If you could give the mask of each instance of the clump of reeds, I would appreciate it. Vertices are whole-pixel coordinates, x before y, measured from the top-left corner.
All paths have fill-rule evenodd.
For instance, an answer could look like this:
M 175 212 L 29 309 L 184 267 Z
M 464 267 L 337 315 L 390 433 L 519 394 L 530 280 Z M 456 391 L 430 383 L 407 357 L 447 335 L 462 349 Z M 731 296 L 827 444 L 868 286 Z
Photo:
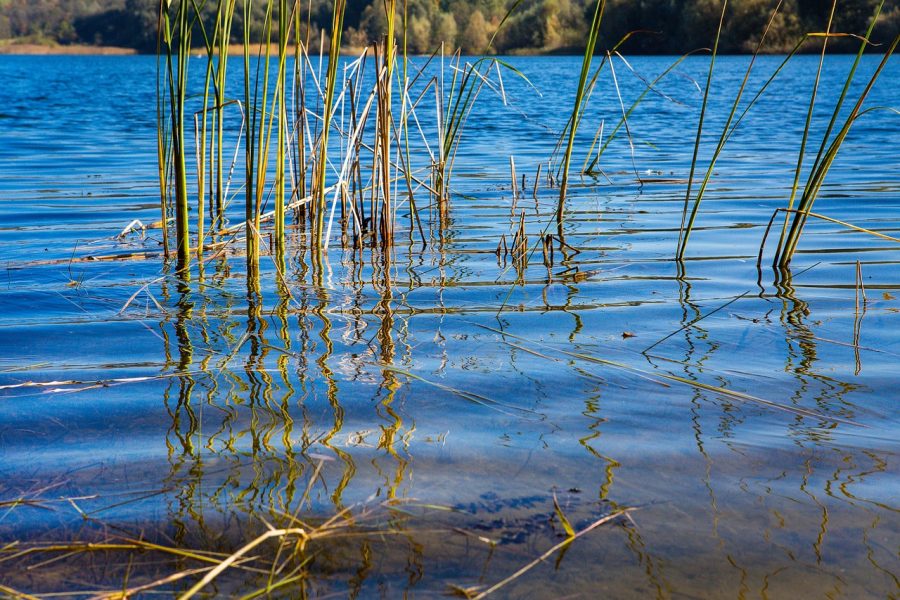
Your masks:
M 463 64 L 461 52 L 457 51 L 451 59 L 451 69 L 453 73 L 449 87 L 445 92 L 442 83 L 438 88 L 438 94 L 446 97 L 446 101 L 439 106 L 439 154 L 434 167 L 436 174 L 435 187 L 440 201 L 447 201 L 449 197 L 449 183 L 464 127 L 482 89 L 489 84 L 488 74 L 491 69 L 506 69 L 530 84 L 527 78 L 517 69 L 508 63 L 497 58 L 485 56 Z M 497 90 L 505 103 L 505 93 L 502 87 Z
M 749 112 L 793 57 L 797 55 L 811 39 L 822 39 L 822 47 L 802 135 L 793 184 L 787 208 L 776 211 L 786 213 L 773 264 L 782 268 L 787 267 L 796 250 L 797 243 L 807 218 L 814 215 L 811 210 L 826 175 L 855 120 L 868 111 L 862 109 L 864 101 L 896 48 L 898 40 L 894 40 L 887 48 L 881 62 L 864 87 L 852 109 L 844 119 L 837 133 L 832 137 L 856 72 L 884 2 L 878 5 L 867 32 L 860 39 L 860 46 L 835 107 L 796 209 L 795 205 L 812 125 L 812 120 L 824 66 L 828 39 L 835 37 L 849 37 L 851 34 L 831 32 L 837 4 L 836 0 L 831 4 L 825 32 L 805 33 L 760 87 L 743 109 L 739 111 L 741 100 L 747 87 L 752 69 L 782 3 L 776 5 L 752 55 L 696 194 L 692 196 L 694 177 L 698 164 L 699 151 L 720 36 L 725 18 L 728 1 L 724 2 L 707 75 L 688 180 L 676 252 L 676 261 L 682 261 L 704 196 L 712 177 L 716 163 L 728 141 Z M 763 242 L 768 235 L 768 227 Z
M 287 210 L 298 209 L 298 219 L 309 219 L 309 247 L 317 256 L 329 247 L 336 210 L 340 210 L 342 244 L 388 248 L 394 243 L 398 210 L 406 201 L 424 243 L 425 236 L 413 195 L 423 187 L 436 197 L 445 216 L 451 170 L 463 127 L 491 67 L 509 66 L 488 56 L 462 67 L 460 53 L 454 53 L 452 83 L 445 89 L 442 73 L 429 79 L 415 98 L 412 88 L 431 61 L 410 77 L 405 41 L 406 16 L 403 20 L 403 46 L 397 44 L 397 1 L 386 3 L 387 34 L 372 50 L 375 66 L 374 82 L 365 71 L 369 49 L 355 60 L 341 60 L 341 38 L 347 1 L 334 2 L 330 29 L 323 31 L 317 70 L 309 53 L 311 3 L 303 24 L 300 0 L 267 0 L 262 24 L 253 23 L 253 2 L 218 0 L 209 14 L 206 4 L 160 2 L 160 75 L 159 130 L 161 206 L 164 223 L 171 204 L 174 208 L 179 271 L 187 272 L 193 247 L 201 261 L 206 250 L 244 239 L 249 273 L 256 273 L 260 256 L 268 250 L 261 246 L 263 222 L 272 222 L 270 251 L 284 258 Z M 243 50 L 243 94 L 239 101 L 227 91 L 229 45 L 236 11 L 241 11 Z M 199 102 L 195 117 L 196 193 L 197 223 L 189 223 L 188 155 L 190 151 L 184 123 L 191 102 Z M 191 32 L 200 32 L 206 49 L 206 68 L 201 89 L 187 90 Z M 229 225 L 229 178 L 240 153 L 243 157 L 243 222 Z M 224 110 L 232 104 L 240 109 L 242 120 L 230 171 L 225 151 L 227 133 Z M 414 130 L 418 130 L 431 163 L 431 184 L 416 174 L 411 148 Z M 425 93 L 433 87 L 437 118 L 436 144 L 431 144 L 416 114 L 431 98 Z M 253 35 L 261 29 L 264 40 L 254 57 Z M 293 53 L 293 84 L 288 84 L 289 56 Z M 398 72 L 398 51 L 402 46 L 403 70 Z
M 738 108 L 749 81 L 756 60 L 764 44 L 767 35 L 781 7 L 781 0 L 775 7 L 755 49 L 734 99 L 724 126 L 695 197 L 691 201 L 691 194 L 703 131 L 703 126 L 711 88 L 718 48 L 727 9 L 727 0 L 723 4 L 716 35 L 712 50 L 698 123 L 690 170 L 688 179 L 676 253 L 676 260 L 682 261 L 694 226 L 701 203 L 712 176 L 717 161 L 727 142 L 750 109 L 781 70 L 781 67 L 767 80 L 741 114 L 737 116 Z
M 159 163 L 162 223 L 174 214 L 175 251 L 179 272 L 187 272 L 193 247 L 201 261 L 205 249 L 243 238 L 250 272 L 258 270 L 263 222 L 272 221 L 270 251 L 284 258 L 287 210 L 296 208 L 299 220 L 308 218 L 309 246 L 317 255 L 329 247 L 335 215 L 339 209 L 342 244 L 384 249 L 394 245 L 398 209 L 408 201 L 410 218 L 426 241 L 414 198 L 417 191 L 425 188 L 437 204 L 440 228 L 446 223 L 453 167 L 464 129 L 475 102 L 484 86 L 493 87 L 506 102 L 504 86 L 492 86 L 490 70 L 504 68 L 525 77 L 504 61 L 486 56 L 465 63 L 460 52 L 451 54 L 449 85 L 444 85 L 443 51 L 436 51 L 416 75 L 410 76 L 405 42 L 406 8 L 402 10 L 403 45 L 397 43 L 397 1 L 385 3 L 387 30 L 384 40 L 372 46 L 375 67 L 374 80 L 365 71 L 368 50 L 355 60 L 340 59 L 346 0 L 333 3 L 331 28 L 323 32 L 317 71 L 309 54 L 310 3 L 304 36 L 300 0 L 266 0 L 262 28 L 264 41 L 254 61 L 252 1 L 217 0 L 211 22 L 204 21 L 203 3 L 159 1 Z M 862 104 L 898 44 L 894 41 L 847 115 L 843 114 L 853 79 L 882 5 L 864 37 L 802 192 L 799 185 L 824 58 L 824 48 L 830 37 L 847 35 L 831 33 L 831 17 L 826 32 L 806 34 L 746 104 L 742 104 L 756 60 L 782 4 L 777 4 L 755 49 L 699 185 L 694 185 L 721 32 L 726 18 L 727 0 L 722 6 L 703 93 L 676 254 L 682 261 L 719 156 L 738 126 L 787 63 L 810 39 L 823 38 L 823 52 L 815 81 L 793 187 L 774 262 L 783 267 L 789 263 L 823 181 L 854 121 L 866 113 Z M 561 155 L 558 172 L 559 196 L 556 206 L 557 240 L 563 244 L 563 216 L 577 132 L 602 68 L 632 34 L 625 35 L 591 71 L 607 2 L 596 0 L 570 117 L 556 149 Z M 237 139 L 244 158 L 244 217 L 241 225 L 228 225 L 229 188 L 225 153 L 225 107 L 239 106 L 243 121 Z M 584 173 L 596 173 L 600 157 L 620 128 L 630 135 L 628 118 L 657 82 L 685 59 L 685 54 L 649 83 L 629 108 L 618 94 L 622 115 L 595 155 L 594 149 L 602 135 L 602 125 L 585 157 Z M 243 99 L 235 100 L 227 93 L 227 61 L 233 18 L 242 9 L 243 65 Z M 196 225 L 190 223 L 187 155 L 191 152 L 185 121 L 196 98 L 202 103 L 195 113 L 196 195 Z M 205 45 L 207 62 L 201 90 L 188 90 L 188 67 L 193 32 L 199 32 Z M 432 87 L 436 114 L 435 152 L 415 113 L 426 104 Z M 412 148 L 415 129 L 420 133 L 430 167 L 430 178 L 418 175 Z M 442 72 L 425 81 L 417 96 L 412 87 L 439 54 Z M 292 86 L 287 82 L 291 50 L 294 58 Z M 162 247 L 168 256 L 169 240 L 165 230 Z M 520 194 L 514 188 L 513 213 Z M 513 188 L 520 187 L 513 168 Z M 397 68 L 402 47 L 402 70 Z
M 833 111 L 799 200 L 796 211 L 793 210 L 801 173 L 806 143 L 809 135 L 814 107 L 824 60 L 824 51 L 828 38 L 823 39 L 823 50 L 812 94 L 793 186 L 774 260 L 775 267 L 785 268 L 789 265 L 794 255 L 805 224 L 812 211 L 813 206 L 827 174 L 856 120 L 871 110 L 863 110 L 863 104 L 900 42 L 900 36 L 896 37 L 886 49 L 879 64 L 862 89 L 848 114 L 841 120 L 841 110 L 847 98 L 858 68 L 884 4 L 883 0 L 877 7 L 865 36 L 861 39 L 859 48 Z M 836 1 L 832 7 L 832 15 L 836 6 Z M 837 126 L 837 133 L 831 137 Z

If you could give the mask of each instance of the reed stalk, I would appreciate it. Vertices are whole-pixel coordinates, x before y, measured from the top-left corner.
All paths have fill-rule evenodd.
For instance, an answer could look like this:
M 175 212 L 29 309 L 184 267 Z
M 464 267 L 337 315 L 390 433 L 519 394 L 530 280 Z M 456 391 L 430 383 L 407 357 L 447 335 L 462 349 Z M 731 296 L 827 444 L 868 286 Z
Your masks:
M 287 129 L 288 125 L 286 95 L 286 63 L 288 39 L 290 35 L 290 18 L 288 12 L 288 0 L 280 0 L 278 20 L 279 40 L 279 52 L 278 75 L 276 94 L 276 105 L 278 129 L 277 136 L 276 159 L 276 186 L 274 202 L 275 220 L 275 248 L 278 255 L 283 256 L 285 241 L 285 216 L 284 212 L 286 191 L 285 162 Z M 292 4 L 292 10 L 296 10 L 296 0 Z
M 293 17 L 294 41 L 293 100 L 292 104 L 293 112 L 293 125 L 291 129 L 294 141 L 291 145 L 295 166 L 293 177 L 293 184 L 294 192 L 298 198 L 307 196 L 307 136 L 309 129 L 306 108 L 306 84 L 311 13 L 311 0 L 308 3 L 306 27 L 304 36 L 304 23 L 298 0 Z M 304 216 L 306 212 L 306 205 L 296 211 L 298 218 Z
M 380 158 L 382 209 L 381 221 L 382 227 L 382 246 L 386 247 L 392 244 L 394 219 L 392 207 L 391 186 L 392 179 L 391 162 L 392 107 L 393 71 L 396 48 L 395 31 L 396 9 L 396 0 L 386 0 L 384 4 L 385 8 L 387 24 L 387 32 L 384 43 L 382 56 L 383 66 L 379 76 L 383 78 L 379 91 L 378 130 L 379 134 L 378 143 Z
M 702 101 L 694 147 L 687 185 L 676 254 L 676 261 L 682 261 L 688 238 L 692 229 L 699 202 L 695 203 L 695 209 L 686 223 L 694 175 L 697 163 L 703 128 L 717 53 L 727 7 L 729 0 L 724 0 L 712 50 L 705 88 Z
M 563 158 L 563 163 L 560 184 L 560 192 L 557 206 L 556 217 L 559 236 L 563 237 L 563 214 L 568 185 L 568 176 L 577 128 L 582 110 L 582 103 L 584 98 L 594 52 L 599 36 L 602 19 L 606 4 L 606 0 L 597 0 L 589 31 L 573 109 L 569 124 L 568 139 L 566 148 Z
M 225 192 L 224 159 L 223 152 L 225 135 L 224 128 L 224 109 L 227 103 L 226 90 L 228 60 L 233 18 L 236 7 L 236 0 L 218 0 L 217 11 L 216 34 L 218 59 L 216 63 L 214 82 L 215 106 L 213 116 L 213 128 L 216 136 L 214 144 L 215 160 L 215 204 L 213 226 L 217 228 L 222 227 L 225 204 Z
M 751 73 L 773 23 L 782 5 L 783 1 L 779 0 L 770 17 L 754 50 L 711 158 L 693 203 L 690 213 L 685 222 L 698 151 L 702 126 L 702 114 L 705 110 L 707 101 L 706 92 L 704 96 L 704 104 L 701 110 L 701 124 L 699 124 L 683 213 L 676 255 L 676 261 L 683 261 L 689 238 L 693 230 L 700 206 L 713 174 L 715 166 L 727 142 L 749 111 L 756 103 L 770 84 L 775 79 L 789 59 L 798 51 L 808 36 L 804 36 L 799 43 L 775 71 L 764 83 L 738 117 L 738 110 L 742 97 L 747 87 Z M 716 50 L 714 47 L 707 86 L 710 85 Z M 720 21 L 719 30 L 721 31 L 722 21 Z M 718 44 L 718 35 L 715 43 Z
M 259 255 L 259 240 L 260 218 L 265 200 L 266 182 L 268 171 L 268 166 L 271 135 L 274 117 L 274 110 L 270 110 L 268 103 L 271 57 L 272 11 L 274 0 L 269 0 L 266 5 L 264 21 L 265 41 L 264 47 L 257 58 L 256 77 L 254 92 L 254 102 L 251 113 L 259 116 L 259 122 L 256 131 L 257 138 L 254 170 L 256 178 L 255 193 L 252 210 L 252 231 L 257 232 L 251 237 L 255 238 L 254 269 L 258 267 Z M 260 75 L 260 61 L 262 61 L 262 84 L 259 83 Z M 262 89 L 262 99 L 258 97 Z
M 180 273 L 187 273 L 190 262 L 190 244 L 186 157 L 185 110 L 188 80 L 188 66 L 190 55 L 191 33 L 193 23 L 190 17 L 191 11 L 186 2 L 179 2 L 172 13 L 169 0 L 161 0 L 160 11 L 162 45 L 166 55 L 166 70 L 164 87 L 168 97 L 168 124 L 174 174 L 176 251 L 177 269 Z
M 243 0 L 242 8 L 243 24 L 244 107 L 247 112 L 244 122 L 245 132 L 245 221 L 248 225 L 254 222 L 254 173 L 256 144 L 256 112 L 253 108 L 251 78 L 251 62 L 250 58 L 251 36 L 252 0 Z M 258 263 L 258 241 L 257 236 L 247 234 L 246 239 L 247 261 L 249 270 Z
M 288 38 L 290 34 L 288 0 L 278 0 L 278 60 L 275 83 L 272 93 L 271 106 L 268 100 L 272 46 L 271 39 L 274 19 L 272 14 L 275 4 L 274 0 L 268 3 L 265 20 L 266 38 L 263 67 L 262 98 L 258 108 L 260 116 L 260 125 L 258 132 L 256 174 L 256 193 L 253 211 L 253 223 L 258 232 L 267 186 L 267 180 L 273 132 L 277 127 L 275 156 L 274 219 L 274 243 L 276 254 L 282 255 L 284 248 L 284 217 L 286 189 L 286 171 L 285 166 L 287 114 L 285 98 L 286 92 L 286 70 Z
M 863 114 L 862 107 L 872 88 L 887 64 L 900 42 L 900 36 L 896 37 L 885 51 L 879 64 L 865 85 L 849 113 L 844 119 L 840 128 L 832 140 L 831 134 L 838 123 L 841 109 L 846 99 L 865 50 L 868 45 L 873 30 L 884 4 L 882 0 L 877 7 L 866 33 L 862 39 L 853 64 L 845 80 L 844 86 L 835 107 L 809 175 L 795 213 L 786 212 L 792 216 L 789 230 L 785 233 L 788 221 L 786 217 L 774 260 L 774 266 L 783 269 L 788 267 L 796 251 L 798 242 L 825 178 L 856 119 Z M 812 116 L 808 116 L 803 141 L 807 138 Z M 798 173 L 804 148 L 801 146 L 801 155 L 798 159 Z M 792 210 L 794 194 L 792 190 L 791 201 L 788 208 Z M 814 92 L 818 87 L 819 80 L 817 75 Z
M 171 52 L 165 52 L 166 67 L 163 71 L 162 64 L 164 42 L 166 38 L 167 22 L 165 15 L 167 9 L 166 2 L 160 1 L 157 25 L 157 59 L 156 70 L 157 74 L 156 91 L 157 149 L 157 159 L 160 194 L 163 252 L 165 261 L 170 258 L 168 229 L 169 181 L 169 161 L 171 153 L 170 139 L 168 129 L 167 106 L 167 88 L 168 74 L 170 70 Z
M 340 56 L 341 38 L 346 7 L 346 0 L 335 0 L 332 11 L 332 23 L 330 33 L 330 43 L 322 117 L 322 132 L 319 138 L 319 151 L 314 184 L 315 206 L 315 224 L 314 228 L 315 244 L 320 247 L 323 240 L 326 197 L 326 181 L 329 132 L 331 128 L 334 114 L 334 96 L 336 84 L 337 69 Z
M 202 107 L 199 112 L 200 118 L 199 132 L 196 123 L 197 115 L 195 114 L 196 175 L 197 179 L 197 259 L 202 263 L 205 233 L 205 224 L 206 170 L 208 119 L 210 108 L 210 90 L 213 79 L 214 67 L 214 56 L 216 44 L 216 37 L 219 32 L 218 27 L 214 27 L 212 39 L 208 35 L 200 14 L 200 8 L 196 3 L 192 2 L 200 32 L 203 37 L 207 55 L 207 62 L 204 79 L 202 102 Z

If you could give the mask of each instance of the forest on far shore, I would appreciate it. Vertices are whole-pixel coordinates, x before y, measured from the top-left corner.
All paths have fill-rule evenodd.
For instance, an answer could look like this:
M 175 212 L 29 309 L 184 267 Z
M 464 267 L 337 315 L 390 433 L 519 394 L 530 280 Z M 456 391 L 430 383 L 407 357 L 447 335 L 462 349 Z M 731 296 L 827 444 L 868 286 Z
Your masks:
M 575 53 L 582 50 L 596 0 L 521 0 L 501 28 L 501 22 L 517 0 L 406 0 L 406 44 L 411 53 L 430 53 L 443 42 L 467 53 L 482 54 L 496 32 L 490 53 Z M 156 28 L 159 0 L 0 0 L 0 39 L 42 44 L 117 46 L 153 53 L 156 48 Z M 723 0 L 607 0 L 600 45 L 608 49 L 629 32 L 640 30 L 623 45 L 622 52 L 633 54 L 680 54 L 712 44 Z M 785 0 L 772 24 L 763 51 L 772 53 L 789 51 L 803 33 L 824 31 L 833 0 Z M 778 0 L 729 0 L 720 48 L 721 53 L 753 52 Z M 345 46 L 359 48 L 379 39 L 385 32 L 384 3 L 371 0 L 348 0 L 343 37 Z M 832 31 L 863 35 L 880 0 L 838 0 Z M 305 0 L 300 3 L 313 40 L 330 27 L 332 3 L 326 0 Z M 876 42 L 888 41 L 900 32 L 900 0 L 886 0 L 872 39 Z M 252 2 L 256 41 L 261 41 L 266 0 Z M 849 37 L 830 41 L 833 50 L 848 51 L 858 49 L 858 42 Z M 233 30 L 236 43 L 242 29 L 239 7 Z M 205 0 L 203 9 L 212 16 L 218 0 Z M 809 43 L 809 50 L 814 50 L 819 44 Z M 196 35 L 193 40 L 199 44 L 203 37 Z M 399 1 L 398 10 L 403 11 L 403 1 Z

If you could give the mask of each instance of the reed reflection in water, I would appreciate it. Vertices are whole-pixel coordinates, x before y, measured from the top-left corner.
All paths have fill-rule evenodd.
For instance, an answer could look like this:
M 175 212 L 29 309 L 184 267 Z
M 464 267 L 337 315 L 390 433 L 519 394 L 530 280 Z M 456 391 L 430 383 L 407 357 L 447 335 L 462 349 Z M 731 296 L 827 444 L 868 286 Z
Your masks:
M 270 525 L 284 527 L 292 514 L 323 522 L 333 514 L 360 515 L 354 534 L 329 540 L 307 556 L 301 572 L 308 592 L 341 589 L 364 595 L 376 589 L 443 589 L 447 582 L 490 585 L 553 544 L 562 532 L 552 496 L 577 527 L 619 508 L 638 508 L 629 517 L 572 545 L 554 565 L 544 566 L 510 584 L 509 592 L 576 593 L 596 584 L 666 597 L 674 593 L 794 593 L 806 588 L 839 594 L 848 589 L 887 590 L 898 575 L 889 541 L 896 532 L 896 508 L 879 481 L 891 481 L 890 455 L 855 445 L 852 421 L 867 421 L 870 410 L 859 405 L 858 386 L 817 366 L 820 352 L 830 361 L 834 351 L 859 352 L 822 339 L 807 321 L 812 310 L 788 279 L 736 301 L 727 314 L 711 313 L 731 298 L 702 298 L 703 278 L 674 279 L 680 333 L 641 355 L 595 335 L 599 311 L 574 310 L 570 302 L 582 293 L 577 282 L 565 282 L 562 303 L 548 302 L 548 283 L 541 295 L 546 322 L 523 331 L 529 312 L 504 313 L 500 321 L 435 305 L 427 312 L 409 301 L 423 277 L 395 280 L 391 266 L 374 257 L 367 282 L 354 265 L 346 280 L 327 285 L 298 254 L 289 284 L 264 292 L 251 282 L 245 299 L 221 292 L 233 277 L 225 262 L 208 267 L 204 278 L 192 286 L 175 285 L 168 300 L 179 310 L 159 325 L 170 377 L 164 396 L 172 422 L 167 437 L 170 535 L 181 545 L 229 552 Z M 761 373 L 768 373 L 774 406 L 745 401 L 690 382 L 755 393 Z M 780 350 L 755 357 L 737 369 L 732 360 L 745 344 Z M 601 573 L 583 566 L 597 555 L 603 557 Z M 405 501 L 384 512 L 373 509 L 385 500 Z M 649 310 L 677 314 L 649 303 Z M 237 572 L 221 585 L 236 585 Z M 570 330 L 554 334 L 563 322 Z

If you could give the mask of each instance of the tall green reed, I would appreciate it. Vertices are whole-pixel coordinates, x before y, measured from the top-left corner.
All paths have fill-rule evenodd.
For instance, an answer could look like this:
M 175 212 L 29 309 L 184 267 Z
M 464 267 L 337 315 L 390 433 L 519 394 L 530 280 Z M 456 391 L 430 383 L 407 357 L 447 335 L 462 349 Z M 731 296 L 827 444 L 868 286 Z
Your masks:
M 563 156 L 563 162 L 560 183 L 560 190 L 556 213 L 556 217 L 559 236 L 563 236 L 563 217 L 565 201 L 568 188 L 569 169 L 577 130 L 579 122 L 591 67 L 593 56 L 600 32 L 600 27 L 607 0 L 597 0 L 587 39 L 585 51 L 576 91 L 574 105 L 568 128 L 568 139 L 566 149 Z
M 796 212 L 791 212 L 797 189 L 806 141 L 810 131 L 813 107 L 819 84 L 819 78 L 817 74 L 803 137 L 797 171 L 781 236 L 775 253 L 774 266 L 783 269 L 787 268 L 796 252 L 801 234 L 826 177 L 851 129 L 856 120 L 868 111 L 863 111 L 863 105 L 874 85 L 885 68 L 900 42 L 900 36 L 896 37 L 886 49 L 878 65 L 865 84 L 848 114 L 844 117 L 839 129 L 832 139 L 831 134 L 841 121 L 841 110 L 850 91 L 859 65 L 884 4 L 883 0 L 876 7 L 874 15 L 864 36 L 860 41 L 860 45 L 839 97 L 836 103 L 799 201 Z M 824 46 L 827 41 L 827 36 L 823 42 L 823 53 L 820 62 L 820 71 L 824 58 Z
M 386 2 L 388 30 L 384 40 L 375 46 L 376 78 L 370 93 L 362 91 L 365 56 L 344 66 L 344 84 L 338 71 L 346 0 L 334 3 L 326 50 L 320 50 L 318 75 L 307 55 L 313 3 L 307 11 L 305 42 L 299 0 L 266 0 L 261 24 L 253 21 L 261 7 L 250 0 L 217 0 L 209 7 L 206 0 L 186 0 L 178 4 L 160 0 L 160 91 L 158 102 L 161 210 L 165 222 L 170 199 L 174 208 L 180 269 L 187 269 L 195 232 L 197 259 L 202 261 L 204 248 L 221 248 L 230 235 L 244 235 L 249 272 L 259 271 L 261 222 L 273 220 L 272 247 L 277 255 L 284 250 L 286 208 L 306 206 L 309 180 L 311 246 L 319 251 L 327 248 L 331 219 L 325 227 L 326 194 L 334 192 L 331 214 L 339 204 L 344 223 L 350 181 L 360 199 L 349 204 L 357 236 L 361 238 L 368 228 L 383 249 L 393 245 L 397 208 L 403 201 L 397 185 L 405 180 L 411 216 L 426 241 L 413 196 L 414 188 L 429 186 L 414 176 L 409 124 L 414 121 L 428 147 L 416 110 L 409 93 L 416 79 L 410 80 L 406 46 L 408 6 L 402 5 L 402 75 L 398 75 L 397 0 Z M 448 180 L 464 126 L 481 88 L 488 83 L 488 69 L 503 66 L 524 77 L 504 62 L 486 56 L 460 69 L 460 53 L 456 53 L 453 80 L 448 96 L 434 82 L 439 115 L 438 146 L 441 196 L 448 194 Z M 238 104 L 243 116 L 235 150 L 235 163 L 244 142 L 244 219 L 240 225 L 225 226 L 230 173 L 226 174 L 226 106 Z M 194 116 L 198 221 L 195 226 L 188 222 L 186 107 L 188 100 L 201 103 Z M 235 17 L 242 21 L 243 63 L 243 99 L 231 99 L 227 90 L 229 42 Z M 192 30 L 202 35 L 206 61 L 202 87 L 193 93 L 186 89 Z M 293 32 L 294 86 L 288 87 L 288 61 Z M 372 158 L 369 183 L 364 187 L 362 175 L 366 151 Z M 334 184 L 329 180 L 338 150 L 341 157 Z M 368 211 L 363 205 L 363 191 L 373 199 Z M 399 121 L 395 120 L 394 104 L 402 105 Z M 399 101 L 393 97 L 396 85 L 402 93 Z M 216 236 L 218 241 L 206 244 L 207 235 Z M 255 37 L 261 32 L 263 43 L 257 46 Z M 367 127 L 370 106 L 375 114 Z M 362 140 L 374 132 L 372 143 Z M 293 100 L 293 122 L 288 115 Z M 349 109 L 350 129 L 344 118 Z M 263 213 L 271 202 L 275 210 Z
M 315 220 L 314 233 L 316 246 L 321 246 L 323 240 L 326 197 L 326 180 L 328 161 L 328 140 L 334 114 L 334 100 L 343 26 L 347 3 L 346 0 L 335 0 L 332 10 L 332 24 L 330 32 L 330 41 L 321 126 L 322 130 L 318 141 L 319 149 L 314 184 L 315 208 Z
M 252 0 L 243 0 L 242 11 L 244 101 L 245 110 L 247 114 L 244 123 L 245 155 L 245 222 L 249 225 L 254 223 L 255 212 L 254 205 L 254 171 L 255 163 L 257 118 L 253 93 L 254 89 L 251 84 L 251 41 Z M 246 245 L 248 269 L 255 270 L 254 266 L 258 264 L 258 236 L 249 232 L 246 236 Z
M 165 53 L 165 70 L 162 95 L 167 97 L 166 109 L 168 113 L 163 121 L 167 127 L 167 134 L 162 137 L 168 137 L 174 173 L 174 200 L 177 270 L 186 273 L 190 262 L 190 238 L 186 156 L 187 150 L 187 140 L 185 128 L 185 111 L 188 81 L 188 68 L 191 46 L 191 34 L 197 11 L 196 3 L 180 2 L 174 5 L 168 0 L 160 0 L 159 27 L 162 49 Z
M 217 58 L 214 69 L 215 75 L 213 80 L 215 101 L 213 116 L 213 128 L 215 132 L 215 139 L 212 145 L 215 154 L 214 165 L 211 172 L 214 172 L 215 200 L 212 226 L 221 228 L 225 206 L 224 145 L 225 136 L 224 125 L 224 110 L 228 101 L 226 94 L 227 70 L 233 19 L 236 7 L 236 0 L 218 0 L 216 15 L 216 30 L 215 37 L 217 44 Z
M 169 53 L 165 52 L 166 66 L 164 70 L 162 66 L 164 47 L 164 40 L 166 36 L 164 13 L 167 9 L 166 2 L 160 1 L 157 24 L 156 73 L 156 111 L 157 133 L 157 161 L 160 192 L 160 202 L 163 254 L 166 261 L 170 258 L 168 227 L 169 185 L 169 164 L 171 153 L 170 137 L 168 125 L 169 114 L 167 108 L 168 101 L 167 92 L 168 73 L 170 69 L 169 65 L 171 58 Z
M 765 42 L 767 36 L 782 6 L 781 0 L 773 10 L 754 50 L 721 132 L 716 146 L 710 159 L 696 195 L 691 204 L 691 193 L 697 164 L 703 129 L 704 118 L 706 113 L 718 47 L 727 7 L 727 1 L 724 1 L 712 53 L 703 97 L 682 215 L 676 252 L 676 261 L 683 262 L 689 239 L 694 227 L 701 204 L 713 174 L 717 161 L 730 138 L 749 111 L 755 104 L 769 85 L 781 71 L 786 62 L 782 63 L 766 81 L 740 114 L 738 116 L 738 109 L 749 82 L 753 68 Z M 799 46 L 789 56 L 793 56 Z

